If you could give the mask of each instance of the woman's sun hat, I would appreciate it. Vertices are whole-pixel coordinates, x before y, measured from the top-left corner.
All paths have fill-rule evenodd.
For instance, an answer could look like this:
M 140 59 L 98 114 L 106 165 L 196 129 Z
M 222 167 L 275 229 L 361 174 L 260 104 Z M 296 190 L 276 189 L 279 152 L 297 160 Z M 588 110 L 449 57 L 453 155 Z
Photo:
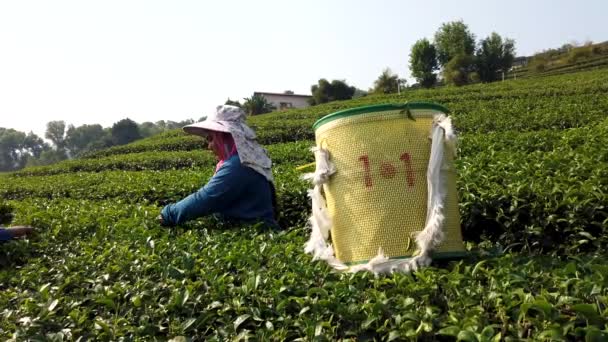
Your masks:
M 212 131 L 219 132 L 230 133 L 234 139 L 241 163 L 244 165 L 253 169 L 272 182 L 273 178 L 271 169 L 272 163 L 266 150 L 255 141 L 256 133 L 245 123 L 246 114 L 244 110 L 238 107 L 229 105 L 221 105 L 216 107 L 216 111 L 204 119 L 206 120 L 182 127 L 186 133 L 205 137 Z
M 229 105 L 221 105 L 216 107 L 216 111 L 210 115 L 206 117 L 204 121 L 199 122 L 183 127 L 183 130 L 187 133 L 196 135 L 205 136 L 211 131 L 230 133 L 234 131 L 243 130 L 241 126 L 245 125 L 245 120 L 246 114 L 241 108 Z M 247 127 L 249 131 L 252 130 Z

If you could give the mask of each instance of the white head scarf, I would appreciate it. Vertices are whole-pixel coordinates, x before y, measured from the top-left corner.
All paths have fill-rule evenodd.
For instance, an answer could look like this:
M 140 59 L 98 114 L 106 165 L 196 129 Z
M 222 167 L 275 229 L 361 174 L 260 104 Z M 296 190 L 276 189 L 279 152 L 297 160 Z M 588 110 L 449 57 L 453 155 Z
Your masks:
M 255 140 L 256 136 L 254 131 L 245 123 L 246 114 L 241 108 L 229 105 L 221 105 L 216 107 L 216 112 L 206 117 L 204 121 L 185 126 L 183 130 L 187 133 L 196 135 L 205 136 L 211 131 L 230 133 L 233 138 L 242 164 L 251 168 L 265 177 L 268 181 L 272 182 L 273 178 L 271 169 L 272 163 L 266 150 Z

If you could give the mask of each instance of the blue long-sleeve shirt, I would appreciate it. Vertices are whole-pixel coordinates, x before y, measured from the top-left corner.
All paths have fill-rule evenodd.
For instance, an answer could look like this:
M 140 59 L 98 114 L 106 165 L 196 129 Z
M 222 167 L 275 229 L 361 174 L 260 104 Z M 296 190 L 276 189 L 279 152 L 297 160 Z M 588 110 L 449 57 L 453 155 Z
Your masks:
M 218 214 L 225 219 L 244 222 L 250 222 L 263 221 L 268 227 L 278 228 L 273 213 L 273 185 L 262 175 L 252 169 L 241 164 L 238 154 L 235 154 L 224 162 L 220 168 L 204 187 L 175 204 L 170 204 L 163 208 L 161 214 L 165 225 L 174 226 L 199 217 L 214 214 Z
M 0 242 L 8 241 L 14 238 L 13 234 L 8 230 L 2 227 L 0 227 Z

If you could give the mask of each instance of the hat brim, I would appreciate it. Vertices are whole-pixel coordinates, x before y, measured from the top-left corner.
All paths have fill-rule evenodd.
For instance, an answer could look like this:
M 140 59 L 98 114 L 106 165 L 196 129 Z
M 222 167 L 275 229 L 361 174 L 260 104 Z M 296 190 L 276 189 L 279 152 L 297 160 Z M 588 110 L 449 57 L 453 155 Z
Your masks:
M 230 133 L 230 131 L 226 125 L 225 127 L 222 123 L 213 121 L 204 121 L 185 126 L 182 128 L 185 133 L 202 136 L 206 136 L 212 132 L 219 132 Z

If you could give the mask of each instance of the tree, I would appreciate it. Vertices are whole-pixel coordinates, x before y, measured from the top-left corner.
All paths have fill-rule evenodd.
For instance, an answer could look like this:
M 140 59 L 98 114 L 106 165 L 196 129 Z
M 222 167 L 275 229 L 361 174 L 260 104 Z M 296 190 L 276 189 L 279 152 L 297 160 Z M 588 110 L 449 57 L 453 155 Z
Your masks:
M 77 127 L 70 125 L 67 130 L 65 140 L 65 145 L 71 156 L 77 156 L 94 149 L 94 146 L 102 146 L 106 145 L 102 141 L 107 135 L 102 126 L 98 124 L 88 125 L 87 124 Z
M 144 122 L 140 124 L 139 123 L 139 128 L 140 134 L 142 138 L 146 138 L 160 133 L 163 132 L 163 128 L 158 126 L 152 122 Z
M 435 84 L 437 76 L 434 72 L 438 69 L 438 65 L 435 46 L 426 39 L 424 38 L 417 41 L 413 46 L 410 55 L 410 68 L 412 75 L 422 87 L 429 88 Z
M 446 83 L 458 86 L 465 85 L 471 81 L 471 73 L 473 70 L 474 65 L 473 62 L 473 57 L 468 55 L 456 55 L 446 64 L 443 70 L 443 77 Z
M 270 103 L 266 99 L 263 95 L 258 94 L 254 94 L 249 98 L 244 98 L 244 102 L 242 106 L 246 113 L 250 115 L 255 115 L 267 113 L 272 111 L 277 108 Z
M 330 87 L 331 91 L 329 97 L 331 101 L 342 100 L 346 100 L 351 99 L 354 94 L 356 88 L 353 86 L 349 86 L 345 81 L 341 80 L 333 80 Z
M 472 57 L 475 51 L 475 36 L 469 31 L 468 26 L 461 21 L 456 21 L 454 22 L 444 23 L 435 34 L 434 39 L 434 43 L 436 50 L 438 60 L 441 66 L 445 66 L 451 60 L 457 56 L 462 59 L 468 56 Z
M 46 150 L 50 149 L 49 145 L 41 138 L 32 132 L 29 132 L 25 138 L 23 146 L 26 151 L 30 155 L 35 158 L 39 158 L 42 153 Z
M 189 125 L 194 123 L 196 122 L 192 119 L 186 119 L 177 123 L 177 128 L 182 128 L 184 126 Z
M 330 101 L 330 98 L 333 94 L 331 87 L 331 83 L 324 79 L 319 79 L 317 85 L 312 85 L 311 88 L 312 97 L 309 101 L 311 105 L 321 104 L 322 103 L 326 103 Z
M 498 34 L 494 32 L 491 35 L 481 41 L 479 48 L 476 54 L 476 65 L 478 74 L 481 81 L 486 82 L 492 82 L 498 79 L 499 72 L 507 72 L 510 68 L 513 62 L 514 58 L 515 49 L 513 40 L 508 38 L 503 41 L 502 37 Z
M 367 96 L 368 94 L 368 92 L 364 90 L 356 88 L 355 89 L 354 93 L 352 97 L 353 99 Z
M 241 108 L 242 108 L 242 104 L 238 101 L 233 101 L 229 98 L 228 98 L 225 103 L 225 105 L 230 105 L 235 106 Z
M 351 99 L 355 92 L 356 88 L 348 85 L 345 81 L 341 80 L 334 80 L 330 83 L 325 79 L 320 79 L 316 85 L 312 85 L 311 88 L 312 97 L 310 101 L 309 101 L 311 105 L 314 105 L 339 100 L 344 100 Z
M 161 132 L 163 132 L 169 130 L 181 128 L 184 126 L 191 124 L 195 122 L 193 119 L 188 119 L 178 122 L 173 121 L 169 120 L 167 121 L 161 120 L 156 122 L 155 124 Z M 203 121 L 203 119 L 199 119 L 198 121 Z
M 28 158 L 26 166 L 28 167 L 37 166 L 41 166 L 48 165 L 62 161 L 68 158 L 65 149 L 58 150 L 56 149 L 49 148 L 44 150 L 38 158 Z
M 28 134 L 12 129 L 0 128 L 0 171 L 11 171 L 23 168 L 27 163 L 29 159 L 37 157 L 41 155 L 45 149 L 49 149 L 49 146 L 38 136 L 31 132 Z
M 390 68 L 385 68 L 374 84 L 373 92 L 376 93 L 388 94 L 393 93 L 397 93 L 399 89 L 400 84 L 400 80 L 397 74 L 393 74 Z
M 139 139 L 141 139 L 141 137 L 137 123 L 127 118 L 117 122 L 112 126 L 111 131 L 112 142 L 116 145 L 123 145 Z
M 47 123 L 47 128 L 45 133 L 45 137 L 53 142 L 57 150 L 61 150 L 65 148 L 65 121 L 51 121 Z
M 99 139 L 91 142 L 87 147 L 87 151 L 92 151 L 99 150 L 111 147 L 115 144 L 113 140 L 112 133 L 112 128 L 110 127 L 106 127 L 104 128 L 103 129 L 103 136 Z

